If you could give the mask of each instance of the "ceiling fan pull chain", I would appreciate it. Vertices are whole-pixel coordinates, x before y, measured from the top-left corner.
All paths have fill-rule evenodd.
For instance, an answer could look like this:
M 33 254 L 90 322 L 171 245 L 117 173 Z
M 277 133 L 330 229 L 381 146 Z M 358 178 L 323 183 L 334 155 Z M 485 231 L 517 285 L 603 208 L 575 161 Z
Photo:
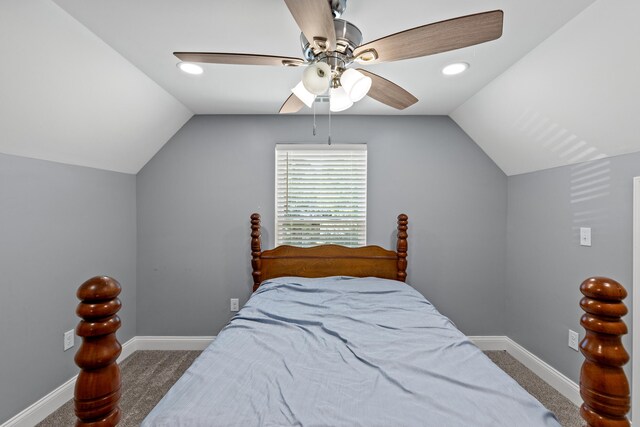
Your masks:
M 314 102 L 313 105 L 313 136 L 316 136 L 316 128 L 317 130 L 316 123 L 316 102 Z
M 329 124 L 328 141 L 328 145 L 331 145 L 331 110 L 329 110 Z

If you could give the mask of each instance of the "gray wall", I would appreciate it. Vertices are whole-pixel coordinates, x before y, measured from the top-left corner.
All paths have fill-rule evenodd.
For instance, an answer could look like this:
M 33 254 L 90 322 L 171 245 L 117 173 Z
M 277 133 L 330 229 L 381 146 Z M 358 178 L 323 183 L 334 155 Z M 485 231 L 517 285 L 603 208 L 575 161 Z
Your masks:
M 121 343 L 136 335 L 216 335 L 230 318 L 229 297 L 249 298 L 251 291 L 248 214 L 258 210 L 263 216 L 263 247 L 272 247 L 274 199 L 274 147 L 277 142 L 327 142 L 327 117 L 319 117 L 319 137 L 311 136 L 312 117 L 295 116 L 196 116 L 135 176 L 4 155 L 0 155 L 0 262 L 3 296 L 0 301 L 0 424 L 76 374 L 72 351 L 62 352 L 62 334 L 77 324 L 75 290 L 86 278 L 98 274 L 112 275 L 124 284 Z M 507 178 L 452 120 L 446 117 L 333 117 L 333 142 L 367 142 L 369 152 L 368 243 L 394 247 L 396 215 L 402 211 L 409 215 L 409 281 L 468 335 L 507 335 L 577 382 L 582 356 L 567 347 L 567 328 L 579 331 L 578 284 L 589 275 L 609 275 L 631 288 L 632 258 L 632 177 L 640 175 L 640 153 Z M 593 247 L 578 246 L 578 227 L 593 227 Z
M 577 304 L 580 298 L 579 285 L 585 278 L 596 275 L 614 278 L 626 286 L 630 295 L 625 302 L 631 307 L 632 269 L 632 217 L 633 177 L 640 175 L 640 152 L 577 165 L 552 169 L 508 178 L 508 233 L 506 322 L 508 336 L 577 382 L 583 357 L 567 346 L 568 328 L 580 332 L 581 339 L 585 331 L 578 325 L 582 311 Z M 592 227 L 592 247 L 579 246 L 579 227 Z M 627 349 L 631 350 L 631 333 L 624 342 Z M 630 314 L 625 319 L 629 327 L 633 324 Z
M 52 391 L 77 373 L 73 358 L 79 344 L 78 337 L 74 349 L 63 353 L 63 333 L 77 325 L 75 290 L 85 280 L 97 274 L 112 275 L 122 282 L 124 289 L 121 299 L 124 305 L 121 311 L 123 326 L 118 335 L 122 343 L 136 335 L 136 233 L 135 176 L 5 155 L 0 155 L 0 263 L 2 296 L 0 302 L 0 424 Z
M 263 216 L 263 247 L 273 246 L 274 198 L 274 146 L 280 142 L 327 142 L 327 117 L 319 119 L 319 137 L 312 137 L 312 118 L 308 116 L 194 116 L 140 172 L 137 180 L 138 216 L 138 335 L 215 335 L 230 320 L 229 297 L 239 297 L 243 303 L 250 296 L 251 288 L 249 253 L 249 215 L 256 210 Z M 398 117 L 333 116 L 333 142 L 364 142 L 368 144 L 368 244 L 393 245 L 396 216 L 403 211 L 409 215 L 409 282 L 429 299 L 464 332 L 470 335 L 504 334 L 504 293 L 506 233 L 506 177 L 449 117 Z

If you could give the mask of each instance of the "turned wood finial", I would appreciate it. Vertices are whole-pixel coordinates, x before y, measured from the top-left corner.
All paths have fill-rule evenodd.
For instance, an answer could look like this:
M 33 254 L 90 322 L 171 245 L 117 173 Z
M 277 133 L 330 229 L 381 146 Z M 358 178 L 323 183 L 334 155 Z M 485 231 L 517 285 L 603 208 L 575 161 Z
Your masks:
M 77 305 L 76 313 L 82 319 L 76 329 L 76 334 L 82 338 L 82 343 L 75 356 L 75 361 L 80 370 L 75 387 L 75 411 L 77 418 L 76 426 L 107 427 L 116 426 L 121 416 L 118 404 L 120 397 L 120 371 L 116 360 L 121 352 L 121 346 L 116 337 L 116 332 L 122 323 L 116 313 L 121 309 L 121 301 L 117 298 L 121 291 L 121 286 L 117 281 L 109 277 L 93 277 L 81 285 L 76 293 L 81 302 Z
M 255 292 L 258 288 L 261 282 L 261 261 L 260 257 L 261 253 L 260 226 L 260 215 L 254 212 L 251 216 L 251 252 L 252 260 L 251 262 L 253 271 L 252 274 L 254 284 L 253 285 L 253 291 Z
M 627 313 L 627 308 L 622 301 L 627 295 L 625 288 L 614 280 L 603 277 L 593 277 L 584 281 L 579 288 L 584 297 L 580 300 L 580 305 L 585 312 L 581 318 L 581 324 L 587 332 L 580 344 L 580 349 L 585 358 L 580 375 L 580 393 L 584 402 L 581 408 L 581 414 L 589 427 L 627 427 L 631 425 L 626 417 L 630 407 L 630 393 L 628 380 L 622 367 L 628 362 L 629 356 L 621 341 L 621 337 L 628 332 L 626 324 L 620 318 Z
M 408 217 L 405 213 L 398 216 L 397 237 L 397 252 L 398 256 L 397 267 L 398 272 L 397 275 L 397 280 L 404 282 L 406 278 L 407 258 L 408 243 L 407 242 Z

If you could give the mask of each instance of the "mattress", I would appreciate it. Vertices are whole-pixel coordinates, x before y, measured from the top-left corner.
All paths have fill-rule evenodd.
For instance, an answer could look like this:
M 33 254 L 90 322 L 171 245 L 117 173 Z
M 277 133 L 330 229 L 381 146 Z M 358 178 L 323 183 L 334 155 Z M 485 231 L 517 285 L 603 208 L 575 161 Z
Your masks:
M 492 362 L 447 318 L 419 293 L 405 283 L 385 279 L 336 277 L 317 279 L 290 277 L 271 280 L 263 284 L 143 421 L 143 426 L 456 426 L 560 426 L 555 416 Z

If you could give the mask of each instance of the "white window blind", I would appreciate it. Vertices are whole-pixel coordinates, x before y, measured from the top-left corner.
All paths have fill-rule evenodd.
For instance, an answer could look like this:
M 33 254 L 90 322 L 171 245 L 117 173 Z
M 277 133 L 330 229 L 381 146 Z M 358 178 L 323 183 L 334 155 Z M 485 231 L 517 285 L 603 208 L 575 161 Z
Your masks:
M 352 247 L 366 245 L 366 209 L 367 153 L 366 144 L 336 144 L 330 145 L 276 144 L 276 246 L 282 244 L 306 247 L 322 244 L 338 244 Z

